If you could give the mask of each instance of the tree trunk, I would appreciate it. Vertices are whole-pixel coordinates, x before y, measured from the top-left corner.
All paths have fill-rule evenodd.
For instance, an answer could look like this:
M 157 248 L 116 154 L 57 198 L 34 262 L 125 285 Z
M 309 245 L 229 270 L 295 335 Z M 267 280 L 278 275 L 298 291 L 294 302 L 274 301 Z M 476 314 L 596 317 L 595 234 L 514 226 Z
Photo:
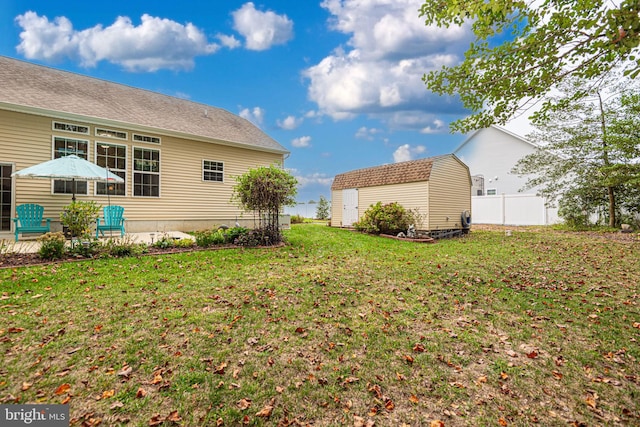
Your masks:
M 599 102 L 602 134 L 602 146 L 603 150 L 602 157 L 604 166 L 607 167 L 610 165 L 607 140 L 608 136 L 606 123 L 605 112 L 600 91 L 598 91 L 597 94 Z M 610 186 L 607 186 L 608 197 L 609 201 L 609 227 L 615 227 L 616 222 L 615 201 L 615 194 L 614 187 Z
M 615 194 L 614 189 L 613 187 L 608 187 L 609 205 L 609 226 L 611 227 L 615 227 L 616 225 L 615 198 Z

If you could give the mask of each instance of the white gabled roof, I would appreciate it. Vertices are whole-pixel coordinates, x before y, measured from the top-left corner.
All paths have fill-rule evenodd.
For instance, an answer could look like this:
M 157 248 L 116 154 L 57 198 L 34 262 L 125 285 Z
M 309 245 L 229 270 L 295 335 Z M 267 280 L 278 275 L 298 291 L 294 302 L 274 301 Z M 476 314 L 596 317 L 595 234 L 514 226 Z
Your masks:
M 535 148 L 539 148 L 539 145 L 534 143 L 530 141 L 524 137 L 516 134 L 500 126 L 495 125 L 491 125 L 491 128 L 495 129 L 508 135 Z M 480 132 L 486 130 L 486 128 L 480 129 L 474 131 L 457 147 L 453 150 L 453 154 L 458 152 Z

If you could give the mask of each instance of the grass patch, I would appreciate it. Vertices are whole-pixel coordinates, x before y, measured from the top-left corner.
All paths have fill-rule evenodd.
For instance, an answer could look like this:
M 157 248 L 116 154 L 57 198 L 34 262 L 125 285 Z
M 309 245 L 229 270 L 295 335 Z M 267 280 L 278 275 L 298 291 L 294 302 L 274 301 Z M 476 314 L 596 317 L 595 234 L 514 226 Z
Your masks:
M 640 244 L 611 241 L 592 235 L 546 231 L 519 232 L 508 238 L 502 232 L 478 231 L 467 237 L 424 245 L 365 235 L 315 224 L 300 224 L 287 231 L 287 246 L 269 249 L 227 249 L 135 258 L 105 259 L 1 270 L 0 325 L 0 400 L 4 403 L 69 403 L 74 425 L 88 424 L 145 426 L 155 423 L 191 425 L 239 424 L 260 425 L 352 425 L 364 417 L 381 425 L 425 425 L 440 419 L 447 425 L 567 425 L 631 425 L 640 422 L 638 283 Z

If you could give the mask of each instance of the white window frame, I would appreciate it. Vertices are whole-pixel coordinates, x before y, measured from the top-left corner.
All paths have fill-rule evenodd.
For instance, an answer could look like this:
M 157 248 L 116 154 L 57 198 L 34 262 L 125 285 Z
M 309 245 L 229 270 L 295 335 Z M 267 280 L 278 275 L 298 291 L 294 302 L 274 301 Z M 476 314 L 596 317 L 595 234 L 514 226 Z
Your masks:
M 52 150 L 51 155 L 51 159 L 56 159 L 55 155 L 56 151 L 56 139 L 70 140 L 73 141 L 85 143 L 87 148 L 86 159 L 90 159 L 90 140 L 86 139 L 76 138 L 66 136 L 56 135 L 52 135 L 52 141 L 51 146 Z M 55 192 L 55 181 L 72 181 L 63 179 L 58 180 L 52 179 L 51 182 L 51 194 L 63 196 L 71 194 L 72 193 L 63 193 Z M 85 182 L 87 191 L 85 193 L 75 192 L 76 196 L 80 195 L 83 196 L 89 196 L 89 181 L 80 180 L 77 182 Z
M 217 183 L 224 183 L 225 181 L 224 174 L 225 170 L 224 163 L 223 161 L 210 160 L 208 159 L 203 159 L 202 162 L 202 181 L 204 182 Z M 205 169 L 205 163 L 207 162 L 214 163 L 222 165 L 222 170 L 220 171 L 213 170 L 209 169 Z M 222 176 L 222 180 L 217 180 L 205 179 L 205 172 L 218 173 Z
M 133 133 L 132 136 L 132 141 L 138 143 L 145 143 L 157 145 L 161 145 L 161 139 L 160 137 L 143 134 L 137 133 Z M 153 141 L 152 142 L 153 138 L 157 140 L 157 142 Z M 152 139 L 151 141 L 145 139 Z M 141 139 L 136 139 L 139 138 Z
M 161 197 L 161 181 L 162 159 L 161 150 L 157 148 L 144 147 L 138 146 L 132 146 L 131 156 L 132 164 L 132 172 L 131 181 L 132 191 L 131 193 L 133 197 L 146 198 L 150 198 L 155 199 Z M 136 173 L 158 175 L 158 196 L 135 195 L 135 188 L 136 184 L 135 179 Z M 159 172 L 145 171 L 137 170 L 135 164 L 136 161 L 135 154 L 136 149 L 144 150 L 149 151 L 158 151 Z
M 498 191 L 497 188 L 487 188 L 486 191 L 486 195 L 489 196 L 494 195 L 498 195 Z
M 127 145 L 123 144 L 106 141 L 98 141 L 96 140 L 94 144 L 94 160 L 97 165 L 98 163 L 98 158 L 104 150 L 100 145 L 108 145 L 111 147 L 119 147 L 125 149 L 125 160 L 124 169 L 120 169 L 116 168 L 113 169 L 109 168 L 110 171 L 114 173 L 119 172 L 124 172 L 124 183 L 115 183 L 118 185 L 124 185 L 124 194 L 116 194 L 112 193 L 108 196 L 115 197 L 127 197 L 127 177 L 128 152 Z M 99 194 L 97 190 L 98 190 L 98 181 L 94 185 L 94 195 L 97 197 L 107 197 L 107 194 Z
M 114 139 L 123 140 L 128 140 L 128 133 L 124 131 L 112 130 L 114 129 L 100 128 L 96 127 L 94 131 L 95 136 L 102 138 Z
M 82 125 L 75 123 L 69 123 L 60 121 L 52 120 L 52 130 L 55 132 L 66 132 L 85 135 L 90 135 L 90 127 L 87 125 Z M 62 129 L 56 128 L 56 124 L 62 125 L 66 128 Z M 86 131 L 73 130 L 73 128 L 85 128 Z

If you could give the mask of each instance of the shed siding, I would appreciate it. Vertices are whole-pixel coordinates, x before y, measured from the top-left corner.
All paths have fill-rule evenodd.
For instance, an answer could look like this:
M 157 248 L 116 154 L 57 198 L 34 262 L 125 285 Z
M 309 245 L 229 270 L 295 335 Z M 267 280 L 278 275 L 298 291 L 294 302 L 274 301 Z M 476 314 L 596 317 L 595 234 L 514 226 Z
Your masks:
M 332 226 L 342 226 L 343 188 L 358 181 L 359 185 L 358 216 L 361 217 L 370 206 L 378 202 L 385 204 L 395 202 L 401 204 L 404 208 L 418 211 L 421 222 L 415 226 L 420 230 L 429 231 L 457 229 L 462 228 L 461 215 L 464 210 L 471 210 L 471 180 L 468 167 L 454 155 L 445 155 L 427 159 L 422 159 L 394 165 L 388 165 L 347 172 L 338 176 L 333 186 L 332 197 Z M 379 171 L 385 174 L 386 183 L 368 187 L 366 178 L 373 177 Z
M 95 162 L 95 141 L 127 145 L 127 163 L 126 196 L 111 196 L 111 203 L 121 205 L 125 208 L 129 231 L 142 231 L 142 223 L 152 221 L 174 221 L 172 229 L 181 229 L 177 222 L 202 221 L 217 224 L 230 221 L 242 216 L 240 209 L 230 202 L 236 177 L 255 167 L 283 163 L 283 154 L 259 151 L 212 143 L 195 141 L 146 132 L 142 133 L 161 137 L 161 145 L 131 141 L 133 130 L 111 126 L 98 125 L 99 127 L 128 132 L 128 141 L 96 137 L 93 123 L 72 122 L 90 126 L 90 136 L 52 130 L 52 118 L 2 110 L 0 114 L 0 160 L 12 159 L 15 171 L 52 159 L 52 135 L 89 140 L 89 160 Z M 160 150 L 160 197 L 133 197 L 133 176 L 132 163 L 134 146 Z M 70 202 L 70 195 L 52 194 L 51 180 L 14 178 L 15 205 L 26 203 L 39 203 L 45 207 L 45 215 L 57 222 L 61 209 Z M 202 160 L 212 160 L 224 163 L 224 183 L 202 181 Z M 78 195 L 77 200 L 93 200 L 105 206 L 108 202 L 107 196 L 94 195 L 94 184 L 90 182 L 88 196 Z M 192 223 L 185 226 L 186 230 L 193 229 Z M 141 222 L 137 228 L 136 221 Z
M 334 226 L 338 226 L 338 227 L 342 226 L 343 204 L 342 190 L 332 190 L 331 209 L 331 225 Z
M 441 157 L 433 164 L 430 179 L 429 206 L 429 230 L 448 229 L 456 229 L 461 228 L 461 213 L 465 210 L 471 210 L 471 183 L 468 168 L 454 156 Z
M 429 222 L 429 214 L 430 210 L 428 204 L 429 182 L 424 181 L 411 183 L 359 188 L 359 199 L 358 214 L 360 218 L 370 206 L 375 204 L 379 201 L 383 204 L 397 202 L 406 209 L 416 210 L 421 214 L 422 224 L 416 224 L 416 228 L 421 229 L 425 229 Z

